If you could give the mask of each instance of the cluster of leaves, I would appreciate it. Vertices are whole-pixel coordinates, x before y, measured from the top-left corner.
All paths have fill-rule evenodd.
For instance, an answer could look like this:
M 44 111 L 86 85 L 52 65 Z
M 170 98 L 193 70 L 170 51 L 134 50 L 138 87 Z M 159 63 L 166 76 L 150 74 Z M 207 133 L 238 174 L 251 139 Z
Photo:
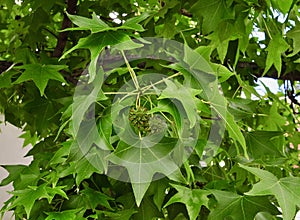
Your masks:
M 0 62 L 11 63 L 10 69 L 2 70 L 0 77 L 0 110 L 5 116 L 6 121 L 23 129 L 24 146 L 31 144 L 32 148 L 26 156 L 34 156 L 31 165 L 3 165 L 10 175 L 1 182 L 1 186 L 13 183 L 12 197 L 4 204 L 1 214 L 13 209 L 16 219 L 212 219 L 293 219 L 300 206 L 299 144 L 300 144 L 298 109 L 294 102 L 290 103 L 283 93 L 274 94 L 266 87 L 266 95 L 262 96 L 255 90 L 255 76 L 266 75 L 281 78 L 300 70 L 300 47 L 299 0 L 231 0 L 193 1 L 167 0 L 163 1 L 123 0 L 75 1 L 77 15 L 67 14 L 74 25 L 61 32 L 61 25 L 68 18 L 63 14 L 70 4 L 60 0 L 49 1 L 25 0 L 19 4 L 9 0 L 3 0 L 0 4 Z M 141 59 L 128 61 L 124 52 L 141 47 L 144 37 L 161 37 L 178 41 L 191 48 L 183 54 L 172 54 L 176 58 L 181 57 L 192 69 L 186 69 L 182 62 L 174 63 L 161 60 Z M 172 155 L 172 162 L 167 158 L 151 168 L 143 165 L 174 150 L 174 144 L 190 136 L 185 132 L 187 128 L 198 127 L 194 147 L 188 158 L 182 158 L 181 146 Z M 121 52 L 124 65 L 109 70 L 105 75 L 98 62 L 100 54 L 109 46 Z M 119 163 L 118 158 L 135 164 L 123 163 L 132 183 L 122 182 L 106 175 L 110 163 Z M 150 148 L 140 145 L 131 145 L 121 139 L 133 126 L 134 130 L 128 140 L 143 136 L 150 138 L 165 133 L 160 142 Z M 136 103 L 132 108 L 132 98 L 114 103 L 114 97 L 125 83 L 133 81 L 128 87 L 145 92 L 145 96 L 133 99 Z M 210 141 L 211 126 L 222 125 L 222 121 L 227 126 L 221 143 Z M 217 90 L 222 89 L 223 98 L 215 99 L 203 92 L 217 79 L 219 86 Z M 164 75 L 165 79 L 159 79 L 149 88 L 141 82 L 142 77 L 154 72 Z M 66 51 L 60 58 L 53 54 L 66 30 Z M 290 84 L 285 83 L 287 92 L 296 90 L 297 83 L 290 77 Z M 201 75 L 200 84 L 192 78 L 194 70 L 208 73 Z M 195 54 L 204 58 L 211 68 L 206 68 Z M 121 112 L 131 114 L 128 118 L 114 117 Z M 137 124 L 147 125 L 147 132 L 141 131 Z M 166 175 L 155 181 L 150 182 L 158 173 Z M 254 32 L 264 35 L 263 39 L 255 37 Z M 147 133 L 150 127 L 160 132 Z M 89 62 L 88 75 L 83 72 Z M 148 110 L 140 115 L 142 107 Z M 83 83 L 77 87 L 76 81 Z M 137 110 L 130 113 L 130 108 Z

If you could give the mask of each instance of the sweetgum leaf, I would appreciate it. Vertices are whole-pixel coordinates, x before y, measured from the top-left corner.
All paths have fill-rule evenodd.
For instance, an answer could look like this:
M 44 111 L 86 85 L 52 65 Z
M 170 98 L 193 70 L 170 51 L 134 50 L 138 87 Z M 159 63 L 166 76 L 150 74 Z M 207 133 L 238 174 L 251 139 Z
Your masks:
M 197 108 L 194 100 L 196 95 L 200 93 L 202 91 L 189 88 L 187 88 L 180 84 L 169 80 L 165 80 L 166 85 L 167 85 L 166 89 L 163 90 L 159 98 L 162 99 L 168 98 L 169 99 L 174 99 L 180 102 L 182 105 L 185 111 L 190 123 L 190 127 L 194 127 L 198 119 Z
M 125 33 L 120 31 L 108 31 L 104 32 L 100 32 L 92 34 L 85 38 L 80 38 L 78 44 L 73 47 L 69 50 L 65 52 L 61 58 L 62 59 L 64 59 L 68 54 L 77 49 L 88 49 L 90 50 L 91 58 L 91 62 L 88 68 L 90 76 L 89 82 L 92 82 L 95 78 L 97 71 L 97 64 L 99 56 L 103 49 L 107 46 L 119 45 L 117 48 L 120 50 L 126 50 L 133 49 L 141 47 L 141 44 L 136 43 L 132 41 L 130 37 Z
M 246 194 L 251 196 L 255 196 L 274 195 L 278 202 L 282 210 L 283 220 L 292 220 L 296 213 L 296 207 L 300 205 L 300 194 L 299 196 L 300 188 L 300 177 L 285 177 L 279 179 L 271 173 L 267 171 L 261 169 L 250 167 L 245 166 L 240 164 L 240 166 L 253 174 L 261 179 L 261 181 L 255 184 L 251 190 Z
M 95 190 L 87 187 L 87 188 L 81 191 L 85 199 L 85 203 L 88 204 L 91 209 L 95 211 L 96 207 L 99 205 L 108 209 L 113 210 L 110 205 L 109 202 L 109 200 L 113 200 L 114 199 L 110 197 L 105 194 Z
M 79 209 L 74 209 L 72 210 L 66 210 L 59 212 L 46 212 L 47 216 L 48 215 L 46 219 L 44 220 L 77 220 L 78 218 L 77 213 L 81 210 Z
M 4 186 L 9 184 L 10 182 L 15 181 L 20 177 L 20 175 L 22 172 L 26 167 L 25 165 L 1 165 L 1 167 L 2 167 L 9 172 L 9 176 L 2 180 L 0 184 L 0 186 Z
M 155 173 L 159 173 L 163 174 L 176 181 L 181 182 L 185 182 L 177 164 L 173 160 L 170 156 L 169 153 L 175 143 L 173 139 L 167 139 L 158 143 L 138 143 L 133 146 L 128 145 L 124 142 L 120 142 L 115 151 L 106 158 L 115 164 L 117 164 L 126 167 L 130 178 L 137 205 L 139 206 L 150 184 Z
M 208 2 L 204 0 L 199 0 L 193 5 L 191 9 L 191 13 L 203 18 L 203 29 L 205 34 L 206 34 L 216 29 L 221 21 L 227 19 L 233 18 L 232 14 L 226 5 L 226 1 L 222 0 L 213 0 L 209 2 Z
M 271 67 L 273 65 L 274 65 L 278 73 L 278 77 L 280 76 L 282 65 L 282 59 L 281 57 L 284 52 L 289 48 L 289 45 L 283 38 L 280 34 L 277 34 L 271 39 L 267 48 L 268 53 L 266 61 L 266 66 L 263 75 L 265 75 Z
M 209 200 L 207 196 L 210 194 L 209 192 L 204 190 L 198 189 L 190 189 L 186 187 L 178 185 L 170 184 L 178 191 L 165 205 L 165 207 L 171 204 L 176 203 L 182 203 L 186 206 L 189 216 L 191 220 L 196 220 L 196 219 L 200 212 L 201 206 L 205 205 L 204 206 L 208 207 L 208 202 Z
M 17 69 L 25 69 L 25 70 L 22 74 L 14 83 L 14 84 L 23 83 L 21 82 L 32 80 L 38 88 L 42 97 L 44 94 L 45 89 L 50 79 L 62 82 L 63 83 L 67 83 L 59 72 L 60 70 L 65 69 L 68 67 L 64 65 L 47 65 L 39 63 L 35 63 L 37 64 L 27 64 L 20 66 L 14 67 Z
M 229 112 L 228 111 L 226 112 L 225 113 L 220 111 L 220 106 L 218 105 L 213 104 L 213 108 L 224 121 L 226 124 L 227 129 L 230 136 L 232 138 L 241 144 L 242 148 L 243 148 L 244 154 L 247 158 L 248 156 L 246 142 L 244 137 L 242 133 L 240 128 L 234 120 L 234 119 L 233 115 Z
M 293 56 L 297 54 L 300 50 L 300 27 L 299 22 L 294 28 L 289 31 L 288 31 L 286 35 L 287 37 L 292 39 L 293 41 L 293 53 L 291 54 L 289 54 L 289 56 Z
M 257 213 L 264 211 L 275 215 L 280 213 L 275 206 L 271 204 L 267 197 L 263 197 L 261 196 L 257 197 L 253 196 L 243 196 L 230 192 L 215 190 L 211 190 L 212 193 L 216 198 L 218 202 L 216 208 L 212 210 L 209 215 L 208 220 L 221 220 L 226 219 L 241 220 L 245 220 L 254 219 Z
M 11 85 L 12 84 L 11 79 L 13 76 L 14 74 L 15 76 L 16 72 L 11 70 L 12 71 L 6 71 L 0 74 L 0 88 L 9 88 Z
M 79 27 L 64 29 L 64 31 L 73 30 L 89 30 L 93 33 L 101 32 L 109 30 L 112 30 L 113 28 L 109 26 L 96 15 L 95 12 L 92 15 L 92 19 L 91 19 L 84 17 L 75 15 L 67 14 L 72 23 L 76 24 Z
M 284 12 L 284 14 L 289 12 L 291 5 L 292 7 L 293 1 L 294 0 L 271 0 L 272 4 L 272 7 L 279 9 L 283 14 Z
M 266 156 L 271 157 L 283 157 L 284 153 L 284 142 L 283 144 L 284 139 L 283 132 L 277 131 L 252 131 L 254 132 L 249 132 L 245 134 L 245 136 L 248 148 L 249 153 L 253 158 L 258 159 L 265 158 Z
M 111 27 L 101 20 L 100 16 L 97 16 L 94 11 L 91 19 L 86 17 L 68 14 L 67 14 L 71 21 L 79 27 L 77 27 L 64 29 L 63 31 L 82 30 L 90 30 L 92 34 L 93 33 L 103 32 L 105 31 L 121 29 L 128 29 L 138 31 L 144 31 L 144 28 L 139 23 L 144 20 L 150 16 L 150 13 L 145 12 L 139 16 L 133 17 L 126 20 L 121 26 L 115 27 Z
M 41 198 L 46 198 L 50 204 L 55 195 L 59 195 L 66 199 L 68 198 L 64 191 L 63 192 L 62 187 L 50 187 L 45 184 L 42 185 L 38 186 L 28 186 L 26 189 L 22 190 L 16 190 L 10 193 L 17 197 L 9 207 L 9 209 L 11 209 L 17 206 L 23 206 L 27 215 L 27 219 L 28 217 L 29 219 L 31 210 L 36 200 L 43 199 Z

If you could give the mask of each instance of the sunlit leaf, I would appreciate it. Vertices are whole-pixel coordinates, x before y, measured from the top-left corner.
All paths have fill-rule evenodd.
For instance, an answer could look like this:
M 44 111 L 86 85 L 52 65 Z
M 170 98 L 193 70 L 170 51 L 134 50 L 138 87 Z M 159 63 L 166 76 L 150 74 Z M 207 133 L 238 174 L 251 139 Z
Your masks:
M 263 75 L 265 75 L 271 67 L 273 65 L 274 65 L 278 73 L 278 77 L 280 76 L 282 65 L 282 59 L 281 57 L 284 52 L 290 47 L 280 34 L 277 34 L 271 39 L 267 48 L 268 53 L 266 61 L 266 66 Z
M 77 49 L 89 49 L 91 57 L 91 62 L 88 68 L 90 76 L 89 81 L 90 82 L 92 82 L 95 78 L 97 71 L 97 65 L 99 56 L 103 49 L 107 46 L 111 46 L 119 44 L 121 46 L 117 48 L 120 50 L 134 49 L 135 48 L 141 47 L 141 45 L 132 41 L 130 37 L 126 34 L 120 31 L 116 32 L 117 31 L 109 31 L 105 32 L 101 32 L 92 34 L 85 38 L 81 38 L 77 44 L 69 50 L 65 52 L 61 58 L 62 59 L 64 59 L 68 54 Z
M 293 176 L 281 178 L 279 179 L 271 173 L 267 171 L 261 169 L 240 165 L 240 166 L 258 177 L 262 180 L 255 184 L 251 190 L 246 194 L 251 196 L 255 196 L 274 195 L 278 202 L 282 211 L 283 216 L 284 220 L 292 220 L 296 213 L 296 207 L 300 205 L 300 194 L 299 196 L 300 188 L 300 177 L 291 177 Z

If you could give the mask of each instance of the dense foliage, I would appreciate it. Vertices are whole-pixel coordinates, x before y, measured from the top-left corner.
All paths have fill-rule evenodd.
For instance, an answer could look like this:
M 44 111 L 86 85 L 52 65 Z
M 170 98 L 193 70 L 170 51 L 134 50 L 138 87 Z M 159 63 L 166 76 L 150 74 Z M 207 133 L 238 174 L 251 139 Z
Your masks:
M 10 175 L 2 181 L 1 186 L 13 183 L 12 197 L 5 204 L 0 213 L 13 210 L 16 219 L 146 219 L 221 219 L 279 219 L 292 220 L 300 206 L 300 151 L 298 85 L 300 77 L 300 0 L 152 0 L 148 1 L 138 0 L 25 0 L 21 1 L 1 0 L 0 7 L 0 93 L 0 112 L 5 115 L 5 121 L 23 129 L 24 146 L 31 144 L 32 148 L 26 156 L 34 156 L 31 165 L 3 165 Z M 284 90 L 274 95 L 266 86 L 266 95 L 260 95 L 256 90 L 257 78 L 263 76 L 276 78 Z M 158 49 L 147 45 L 159 45 Z

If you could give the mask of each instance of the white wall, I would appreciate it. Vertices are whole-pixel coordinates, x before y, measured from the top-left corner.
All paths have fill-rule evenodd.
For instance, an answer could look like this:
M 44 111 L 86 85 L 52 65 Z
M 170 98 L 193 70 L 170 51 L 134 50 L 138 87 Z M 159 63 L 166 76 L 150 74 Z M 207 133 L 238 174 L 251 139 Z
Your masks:
M 21 134 L 23 132 L 10 124 L 5 124 L 1 123 L 0 126 L 0 165 L 26 164 L 29 164 L 31 160 L 31 157 L 24 158 L 24 156 L 28 151 L 31 148 L 29 147 L 22 148 L 23 143 L 22 139 L 18 138 Z M 11 196 L 7 192 L 13 189 L 11 184 L 7 186 L 0 187 L 0 210 L 3 205 L 3 202 L 7 200 Z M 0 167 L 0 182 L 8 176 L 8 172 L 4 168 Z M 7 220 L 11 219 L 11 213 L 7 213 L 2 220 Z M 0 116 L 0 120 L 3 121 L 3 117 Z

